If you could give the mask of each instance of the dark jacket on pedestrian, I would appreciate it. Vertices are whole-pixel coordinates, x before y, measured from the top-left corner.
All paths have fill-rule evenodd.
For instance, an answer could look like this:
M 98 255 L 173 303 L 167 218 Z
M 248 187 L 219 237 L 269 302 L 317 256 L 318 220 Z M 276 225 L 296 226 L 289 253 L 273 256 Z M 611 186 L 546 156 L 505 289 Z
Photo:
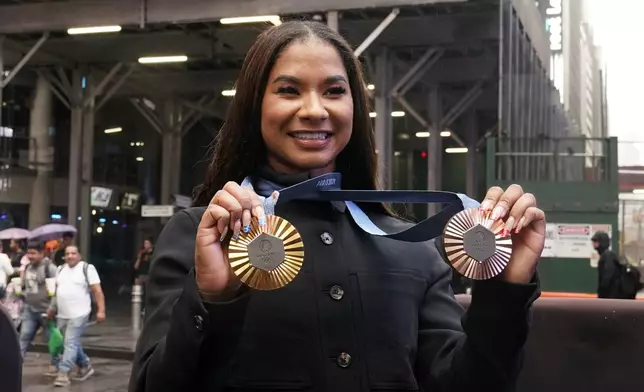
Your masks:
M 597 292 L 599 298 L 612 298 L 617 299 L 622 298 L 619 279 L 619 258 L 614 252 L 610 250 L 610 238 L 606 232 L 598 232 L 591 238 L 598 243 L 596 250 L 600 256 L 598 263 L 598 287 Z
M 528 332 L 530 306 L 540 293 L 536 282 L 527 285 L 509 284 L 495 279 L 477 284 L 467 314 L 456 301 L 449 287 L 453 271 L 442 259 L 433 242 L 405 243 L 364 233 L 339 203 L 294 201 L 277 204 L 276 214 L 294 223 L 305 242 L 305 260 L 299 275 L 286 287 L 273 291 L 244 290 L 230 302 L 208 303 L 201 300 L 195 284 L 194 257 L 196 231 L 205 208 L 192 208 L 179 212 L 167 223 L 158 240 L 149 276 L 145 324 L 139 339 L 130 384 L 130 392 L 195 391 L 431 391 L 436 392 L 513 391 L 521 366 L 522 351 Z M 373 221 L 387 232 L 399 231 L 408 224 L 382 214 L 369 213 Z

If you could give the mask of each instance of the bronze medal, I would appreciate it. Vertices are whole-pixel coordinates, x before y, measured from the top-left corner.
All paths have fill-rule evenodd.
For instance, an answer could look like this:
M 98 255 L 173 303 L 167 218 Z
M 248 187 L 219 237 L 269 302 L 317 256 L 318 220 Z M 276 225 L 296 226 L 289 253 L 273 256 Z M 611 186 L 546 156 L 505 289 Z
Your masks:
M 512 242 L 511 235 L 506 232 L 504 222 L 500 220 L 493 221 L 488 213 L 482 213 L 477 207 L 463 211 L 453 216 L 445 227 L 443 234 L 443 242 L 447 259 L 454 269 L 465 277 L 476 280 L 483 280 L 490 279 L 500 274 L 508 264 L 512 253 Z
M 241 233 L 237 239 L 231 239 L 227 249 L 228 257 L 233 271 L 243 283 L 254 289 L 261 290 L 273 290 L 281 288 L 290 283 L 298 274 L 302 266 L 304 258 L 304 246 L 301 236 L 292 224 L 279 216 L 269 215 L 266 218 L 267 223 L 265 227 L 261 227 L 256 218 L 252 219 L 250 233 Z

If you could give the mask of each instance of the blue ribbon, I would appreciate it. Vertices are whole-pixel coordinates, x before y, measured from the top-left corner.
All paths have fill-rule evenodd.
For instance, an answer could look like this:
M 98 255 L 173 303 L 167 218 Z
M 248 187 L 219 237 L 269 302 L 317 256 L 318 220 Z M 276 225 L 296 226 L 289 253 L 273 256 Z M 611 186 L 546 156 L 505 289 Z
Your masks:
M 265 214 L 274 214 L 276 203 L 293 200 L 337 201 L 345 203 L 350 214 L 357 225 L 368 234 L 409 242 L 424 242 L 440 236 L 446 224 L 455 214 L 466 209 L 480 207 L 480 203 L 462 194 L 440 191 L 408 191 L 388 190 L 384 191 L 362 190 L 344 190 L 340 189 L 341 173 L 330 173 L 313 178 L 280 190 L 278 198 L 259 196 L 263 199 Z M 395 233 L 387 233 L 378 227 L 356 203 L 358 202 L 397 203 L 437 203 L 448 204 L 440 212 L 402 231 Z M 253 189 L 252 180 L 248 176 L 241 185 Z

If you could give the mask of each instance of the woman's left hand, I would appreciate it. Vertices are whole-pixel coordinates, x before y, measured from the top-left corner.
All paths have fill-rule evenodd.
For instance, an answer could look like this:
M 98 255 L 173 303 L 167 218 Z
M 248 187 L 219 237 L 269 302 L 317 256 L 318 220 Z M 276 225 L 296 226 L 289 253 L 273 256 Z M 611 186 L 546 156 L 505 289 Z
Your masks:
M 507 266 L 500 276 L 506 282 L 523 284 L 529 283 L 535 272 L 544 247 L 546 225 L 544 212 L 538 208 L 534 195 L 524 192 L 520 185 L 512 184 L 505 191 L 499 187 L 493 187 L 489 189 L 485 198 L 481 204 L 481 209 L 487 212 L 491 212 L 491 219 L 503 219 L 506 225 L 506 229 L 512 234 L 513 248 L 512 255 Z

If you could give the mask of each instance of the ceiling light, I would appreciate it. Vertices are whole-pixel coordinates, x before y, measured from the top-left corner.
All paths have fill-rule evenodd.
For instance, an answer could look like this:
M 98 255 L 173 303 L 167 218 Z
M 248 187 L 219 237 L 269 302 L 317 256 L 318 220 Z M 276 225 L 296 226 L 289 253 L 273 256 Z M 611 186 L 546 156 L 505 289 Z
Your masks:
M 393 111 L 391 114 L 392 117 L 401 117 L 405 116 L 405 112 L 403 111 Z
M 269 22 L 278 27 L 281 23 L 280 15 L 266 15 L 264 16 L 238 17 L 228 18 L 222 18 L 220 21 L 221 24 L 232 24 L 253 23 Z
M 138 58 L 138 62 L 142 64 L 152 64 L 167 63 L 186 62 L 188 59 L 188 57 L 184 55 L 177 55 L 173 56 L 167 56 L 145 57 Z
M 441 137 L 449 137 L 451 136 L 451 132 L 449 131 L 442 131 L 440 134 Z
M 635 194 L 644 194 L 644 189 L 634 189 L 632 192 Z
M 466 153 L 468 152 L 468 148 L 466 147 L 458 147 L 454 148 L 446 148 L 445 151 L 447 153 Z
M 375 85 L 371 84 L 368 84 L 367 87 L 368 90 L 373 90 L 375 89 Z
M 221 94 L 226 97 L 231 97 L 235 95 L 236 94 L 236 90 L 235 89 L 231 89 L 229 90 L 223 90 Z
M 370 118 L 375 118 L 377 115 L 377 113 L 375 112 L 370 112 L 369 115 Z
M 142 157 L 136 157 L 136 161 L 140 162 L 144 161 L 144 158 Z
M 104 132 L 105 134 L 118 133 L 122 131 L 122 128 L 120 127 L 116 127 L 114 128 L 109 128 L 104 130 Z
M 70 28 L 67 30 L 68 34 L 73 35 L 93 34 L 102 33 L 107 33 L 120 32 L 122 28 L 116 24 L 111 26 L 102 26 L 84 27 L 80 27 Z
M 416 132 L 415 136 L 419 138 L 428 138 L 430 136 L 430 132 L 423 131 L 421 132 Z

